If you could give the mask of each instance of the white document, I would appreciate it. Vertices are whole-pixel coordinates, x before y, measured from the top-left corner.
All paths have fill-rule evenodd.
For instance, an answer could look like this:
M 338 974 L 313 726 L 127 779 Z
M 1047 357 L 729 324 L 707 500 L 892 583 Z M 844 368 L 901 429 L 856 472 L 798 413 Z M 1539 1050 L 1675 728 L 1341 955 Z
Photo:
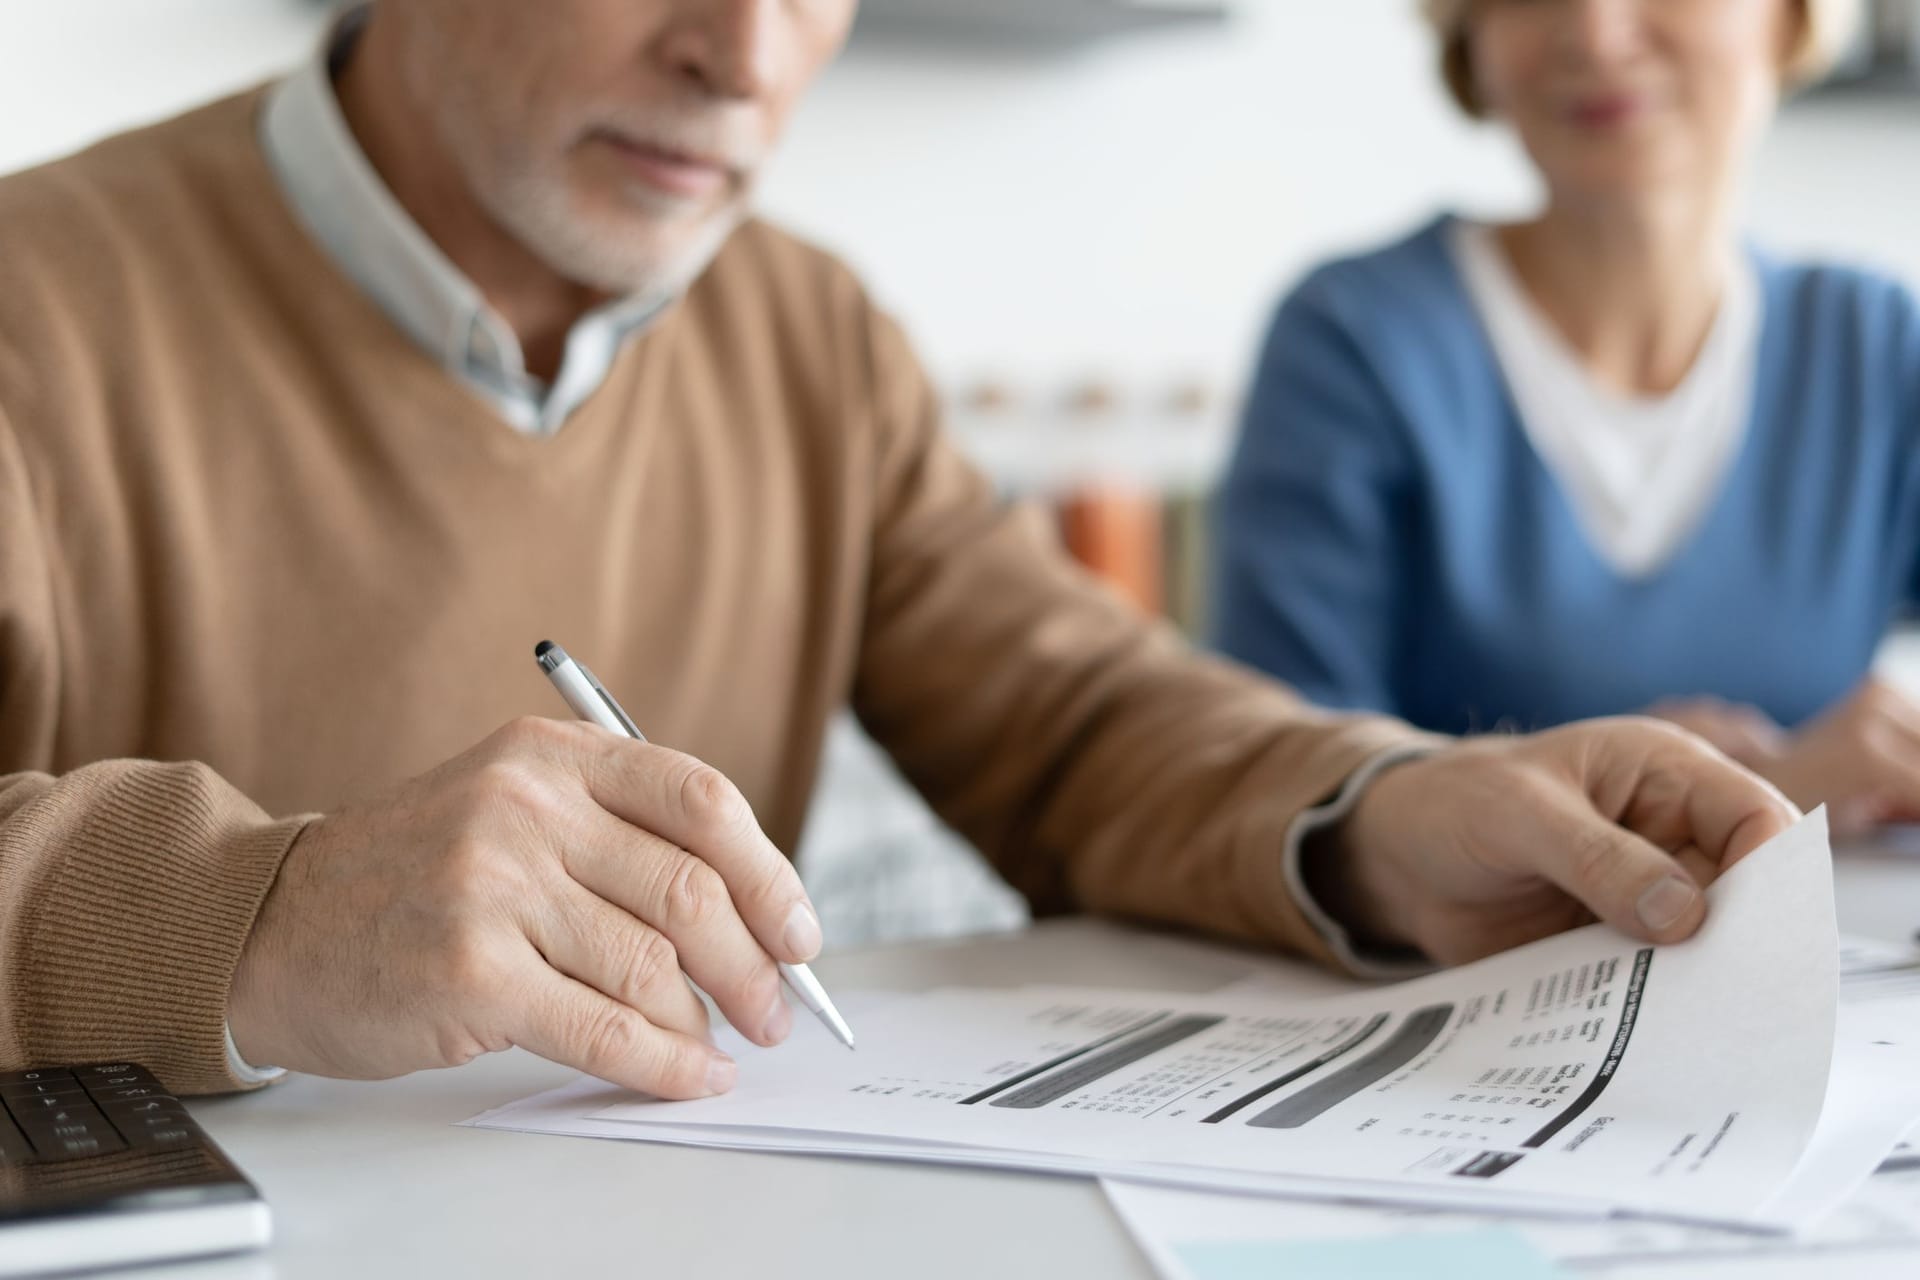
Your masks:
M 1324 1243 L 1395 1239 L 1399 1246 L 1388 1256 L 1419 1256 L 1427 1244 L 1493 1231 L 1515 1234 L 1544 1259 L 1586 1272 L 1613 1266 L 1708 1259 L 1735 1260 L 1822 1259 L 1831 1267 L 1833 1255 L 1860 1252 L 1901 1260 L 1886 1274 L 1920 1274 L 1920 1169 L 1876 1175 L 1839 1210 L 1813 1230 L 1795 1237 L 1631 1218 L 1586 1221 L 1361 1205 L 1314 1204 L 1241 1194 L 1197 1191 L 1103 1180 L 1103 1188 L 1119 1218 L 1165 1280 L 1209 1280 L 1204 1260 L 1234 1246 L 1240 1257 L 1264 1264 L 1261 1274 L 1289 1275 L 1295 1247 Z
M 1821 1116 L 1835 1031 L 1836 940 L 1824 817 L 1817 813 L 1749 858 L 1714 885 L 1709 922 L 1694 941 L 1655 951 L 1597 925 L 1397 987 L 1281 1006 L 1270 1000 L 1102 992 L 942 992 L 886 999 L 861 1012 L 858 1055 L 806 1034 L 778 1052 L 741 1050 L 741 1085 L 727 1097 L 676 1104 L 600 1092 L 591 1113 L 523 1103 L 477 1119 L 486 1126 L 586 1133 L 607 1124 L 635 1139 L 937 1159 L 1302 1193 L 1392 1198 L 1419 1203 L 1600 1211 L 1618 1208 L 1706 1220 L 1792 1223 L 1809 1201 L 1780 1203 Z M 1857 1181 L 1891 1145 L 1892 1133 L 1873 1155 L 1860 1143 L 1818 1181 L 1830 1189 Z
M 1920 992 L 1896 1000 L 1871 982 L 1857 995 L 1845 973 L 1830 1094 L 1808 1154 L 1776 1201 L 1810 1205 L 1811 1225 L 1791 1235 L 1620 1217 L 1591 1221 L 1355 1204 L 1310 1205 L 1242 1194 L 1203 1193 L 1159 1185 L 1102 1180 L 1109 1201 L 1166 1280 L 1207 1280 L 1207 1262 L 1225 1256 L 1257 1260 L 1273 1273 L 1286 1273 L 1296 1245 L 1393 1239 L 1401 1250 L 1423 1249 L 1428 1238 L 1453 1239 L 1496 1230 L 1515 1233 L 1544 1259 L 1578 1268 L 1698 1259 L 1791 1259 L 1859 1252 L 1900 1257 L 1911 1274 L 1920 1274 L 1920 1157 L 1910 1142 L 1899 1143 L 1872 1178 L 1857 1177 L 1859 1155 L 1887 1151 L 1891 1123 L 1920 1116 Z M 1842 947 L 1842 964 L 1863 971 L 1858 950 Z

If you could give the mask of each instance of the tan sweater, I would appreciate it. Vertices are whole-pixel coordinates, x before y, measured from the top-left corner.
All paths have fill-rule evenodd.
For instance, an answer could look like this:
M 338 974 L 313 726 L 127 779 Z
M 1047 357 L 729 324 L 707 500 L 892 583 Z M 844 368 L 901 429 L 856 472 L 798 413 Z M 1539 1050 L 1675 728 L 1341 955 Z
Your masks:
M 1335 720 L 1242 672 L 1195 657 L 1067 563 L 1036 516 L 1002 504 L 940 434 L 936 399 L 901 335 L 834 260 L 762 225 L 742 230 L 683 302 L 625 352 L 603 389 L 552 439 L 519 435 L 454 383 L 336 270 L 291 217 L 258 149 L 252 93 L 0 182 L 0 1068 L 130 1056 L 184 1091 L 231 1089 L 222 1036 L 231 971 L 257 908 L 305 819 L 430 768 L 520 714 L 565 714 L 530 655 L 550 635 L 592 665 L 654 739 L 705 758 L 735 779 L 782 848 L 798 839 L 829 716 L 848 702 L 919 788 L 1043 912 L 1085 907 L 1321 952 L 1281 878 L 1287 825 L 1369 757 L 1412 736 L 1392 722 Z

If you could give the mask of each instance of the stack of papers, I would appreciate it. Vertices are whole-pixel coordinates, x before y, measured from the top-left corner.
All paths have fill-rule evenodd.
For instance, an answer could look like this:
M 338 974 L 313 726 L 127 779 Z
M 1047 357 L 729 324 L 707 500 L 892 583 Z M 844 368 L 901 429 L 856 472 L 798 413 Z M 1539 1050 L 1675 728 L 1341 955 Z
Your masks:
M 1166 1280 L 1235 1280 L 1239 1277 L 1285 1275 L 1297 1280 L 1375 1274 L 1478 1274 L 1505 1277 L 1563 1275 L 1642 1264 L 1820 1259 L 1825 1275 L 1856 1261 L 1867 1274 L 1911 1275 L 1920 1270 L 1920 1128 L 1916 1128 L 1839 1207 L 1787 1235 L 1617 1216 L 1593 1221 L 1361 1204 L 1305 1204 L 1231 1193 L 1199 1193 L 1151 1183 L 1103 1180 L 1102 1186 L 1116 1213 Z M 1875 1058 L 1878 1039 L 1920 1032 L 1920 949 L 1844 938 L 1839 951 L 1840 1007 L 1832 1091 L 1844 1092 Z M 1235 992 L 1254 993 L 1273 986 L 1269 979 L 1234 984 Z M 1875 1121 L 1872 1101 L 1856 1110 L 1870 1131 Z M 1846 1109 L 1836 1102 L 1821 1121 L 1828 1126 Z
M 1553 1215 L 1574 1242 L 1551 1256 L 1586 1256 L 1595 1220 L 1618 1214 L 1726 1229 L 1802 1233 L 1887 1212 L 1863 1185 L 1920 1116 L 1920 980 L 1893 954 L 1852 947 L 1844 1001 L 1824 815 L 1815 814 L 1745 860 L 1712 888 L 1710 920 L 1693 941 L 1656 950 L 1598 925 L 1393 987 L 1309 1001 L 1245 988 L 1207 996 L 1037 988 L 841 998 L 862 1039 L 852 1055 L 804 1018 L 787 1046 L 768 1052 L 722 1034 L 741 1064 L 740 1085 L 726 1097 L 668 1104 L 588 1080 L 475 1117 L 480 1127 L 757 1150 L 797 1151 L 1077 1173 L 1110 1179 L 1115 1203 L 1169 1275 L 1211 1280 L 1185 1262 L 1168 1225 L 1196 1221 L 1204 1203 L 1212 1234 L 1180 1239 L 1196 1248 L 1286 1243 L 1295 1227 L 1327 1235 L 1329 1200 L 1357 1205 L 1354 1236 L 1394 1237 L 1421 1220 L 1377 1206 L 1454 1211 L 1482 1224 L 1488 1214 Z M 1322 1201 L 1304 1211 L 1193 1190 Z

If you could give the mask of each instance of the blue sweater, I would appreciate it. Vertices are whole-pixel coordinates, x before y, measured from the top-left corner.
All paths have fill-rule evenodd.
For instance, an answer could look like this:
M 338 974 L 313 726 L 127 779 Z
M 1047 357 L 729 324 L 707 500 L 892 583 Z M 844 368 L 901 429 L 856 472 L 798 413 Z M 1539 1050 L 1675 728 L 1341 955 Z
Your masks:
M 1920 565 L 1920 304 L 1898 283 L 1853 270 L 1758 260 L 1765 310 L 1752 419 L 1741 452 L 1691 539 L 1649 577 L 1624 579 L 1590 546 L 1558 484 L 1529 444 L 1486 334 L 1448 250 L 1444 220 L 1385 250 L 1320 268 L 1281 306 L 1267 342 L 1220 506 L 1216 628 L 1219 647 L 1332 707 L 1383 710 L 1444 733 L 1539 728 L 1589 716 L 1637 711 L 1664 697 L 1706 694 L 1755 705 L 1786 725 L 1798 725 L 1844 695 L 1862 678 L 1889 623 L 1915 598 Z

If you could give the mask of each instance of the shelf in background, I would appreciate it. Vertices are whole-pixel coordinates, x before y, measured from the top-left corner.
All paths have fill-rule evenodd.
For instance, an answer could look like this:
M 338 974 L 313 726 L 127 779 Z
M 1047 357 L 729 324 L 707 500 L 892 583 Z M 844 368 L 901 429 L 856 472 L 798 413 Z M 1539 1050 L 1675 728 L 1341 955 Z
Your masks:
M 1091 486 L 1163 494 L 1208 493 L 1218 481 L 1232 446 L 1234 422 L 1227 414 L 1206 414 L 1183 420 L 1143 413 L 1080 422 L 1048 415 L 999 414 L 985 415 L 954 409 L 947 422 L 957 443 L 1005 492 L 1052 498 Z

